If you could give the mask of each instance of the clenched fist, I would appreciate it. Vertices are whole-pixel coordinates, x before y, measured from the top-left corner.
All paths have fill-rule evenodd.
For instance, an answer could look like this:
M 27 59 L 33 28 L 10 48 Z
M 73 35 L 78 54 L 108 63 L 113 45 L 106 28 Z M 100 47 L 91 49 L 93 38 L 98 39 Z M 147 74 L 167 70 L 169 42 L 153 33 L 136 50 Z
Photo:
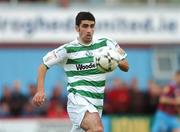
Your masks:
M 38 106 L 42 105 L 45 101 L 45 93 L 43 92 L 37 92 L 34 96 L 32 101 L 34 105 Z

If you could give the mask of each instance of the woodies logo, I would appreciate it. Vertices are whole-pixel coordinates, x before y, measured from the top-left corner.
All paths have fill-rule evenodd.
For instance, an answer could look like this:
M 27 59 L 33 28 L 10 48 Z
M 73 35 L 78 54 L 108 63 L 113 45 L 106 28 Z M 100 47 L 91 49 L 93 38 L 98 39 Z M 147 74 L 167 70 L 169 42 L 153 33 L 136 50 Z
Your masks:
M 77 70 L 83 70 L 92 69 L 96 67 L 96 64 L 95 63 L 92 63 L 88 64 L 84 65 L 86 64 L 77 64 L 76 66 Z

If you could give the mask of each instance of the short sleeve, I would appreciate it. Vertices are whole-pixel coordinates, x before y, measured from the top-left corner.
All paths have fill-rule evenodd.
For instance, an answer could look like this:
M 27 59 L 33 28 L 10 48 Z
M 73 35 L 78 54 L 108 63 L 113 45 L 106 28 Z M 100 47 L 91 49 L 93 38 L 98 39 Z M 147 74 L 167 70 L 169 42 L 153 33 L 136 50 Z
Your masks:
M 43 58 L 43 63 L 49 68 L 54 65 L 59 64 L 63 65 L 67 59 L 67 52 L 65 48 L 63 47 L 65 46 L 62 46 L 58 47 L 58 48 L 51 51 L 46 54 Z
M 113 40 L 107 39 L 107 46 L 110 47 L 110 48 L 115 50 L 116 52 L 118 48 L 119 50 L 120 48 L 119 44 L 115 41 Z M 127 54 L 124 50 L 123 53 L 119 54 L 119 60 L 122 60 L 126 58 L 127 56 Z

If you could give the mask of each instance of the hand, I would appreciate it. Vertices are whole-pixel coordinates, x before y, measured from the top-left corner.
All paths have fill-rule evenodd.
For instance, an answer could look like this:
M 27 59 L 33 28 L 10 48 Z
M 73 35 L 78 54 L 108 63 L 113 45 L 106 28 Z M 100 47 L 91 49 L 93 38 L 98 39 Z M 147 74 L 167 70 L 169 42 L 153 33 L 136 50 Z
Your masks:
M 37 92 L 34 96 L 32 100 L 33 104 L 37 106 L 38 106 L 42 105 L 45 101 L 45 93 L 43 92 Z

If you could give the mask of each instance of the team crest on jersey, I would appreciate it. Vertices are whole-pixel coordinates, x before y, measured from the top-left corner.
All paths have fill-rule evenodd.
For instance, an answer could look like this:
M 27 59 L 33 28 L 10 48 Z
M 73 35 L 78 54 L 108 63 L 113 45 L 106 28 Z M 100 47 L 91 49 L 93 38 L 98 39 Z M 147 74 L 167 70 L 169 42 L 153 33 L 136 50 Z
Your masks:
M 91 51 L 87 51 L 86 54 L 88 56 L 93 56 L 93 53 Z

